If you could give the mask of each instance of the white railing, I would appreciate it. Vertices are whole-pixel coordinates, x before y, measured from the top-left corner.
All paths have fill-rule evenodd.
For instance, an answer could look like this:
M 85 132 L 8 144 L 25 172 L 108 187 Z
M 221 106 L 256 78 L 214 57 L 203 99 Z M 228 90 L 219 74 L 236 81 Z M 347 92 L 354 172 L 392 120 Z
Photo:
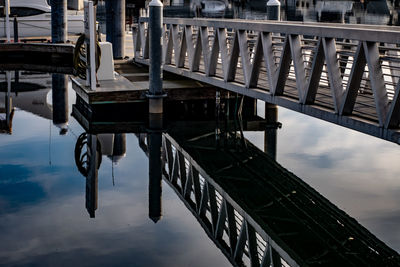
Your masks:
M 236 92 L 286 107 L 316 117 L 395 142 L 399 142 L 400 103 L 399 99 L 400 53 L 400 29 L 394 27 L 358 25 L 312 24 L 285 22 L 203 19 L 186 19 L 164 18 L 163 49 L 164 70 L 172 72 Z M 135 59 L 138 63 L 149 64 L 149 42 L 147 18 L 140 18 L 135 48 Z

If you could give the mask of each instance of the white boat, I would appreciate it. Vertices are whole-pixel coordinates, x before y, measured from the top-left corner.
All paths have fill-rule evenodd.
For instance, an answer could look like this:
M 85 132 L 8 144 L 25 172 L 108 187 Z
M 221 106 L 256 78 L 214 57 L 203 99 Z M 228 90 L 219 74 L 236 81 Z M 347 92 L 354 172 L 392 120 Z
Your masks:
M 225 11 L 226 7 L 225 3 L 223 1 L 211 0 L 206 0 L 201 2 L 202 10 L 203 13 L 220 13 Z
M 226 4 L 224 1 L 212 0 L 204 0 L 202 1 L 201 2 L 201 10 L 202 16 L 207 17 L 222 17 L 224 16 L 227 5 Z
M 13 24 L 14 16 L 16 16 L 18 21 L 18 34 L 20 38 L 27 37 L 47 37 L 51 36 L 51 8 L 46 0 L 10 0 L 10 17 L 11 37 L 13 37 Z M 84 32 L 84 16 L 82 11 L 68 11 L 68 34 L 72 35 L 82 33 Z M 6 37 L 5 19 L 4 14 L 0 14 L 0 38 Z

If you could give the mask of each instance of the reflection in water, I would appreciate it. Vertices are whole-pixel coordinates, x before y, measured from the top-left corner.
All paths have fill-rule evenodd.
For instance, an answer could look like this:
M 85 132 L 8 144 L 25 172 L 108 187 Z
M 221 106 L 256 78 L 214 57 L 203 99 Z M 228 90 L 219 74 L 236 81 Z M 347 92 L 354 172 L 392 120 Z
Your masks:
M 156 223 L 161 216 L 161 170 L 165 181 L 175 192 L 201 225 L 209 237 L 233 265 L 266 266 L 287 264 L 291 266 L 306 265 L 341 266 L 347 265 L 362 266 L 399 266 L 400 256 L 353 219 L 322 196 L 302 180 L 286 170 L 275 161 L 278 123 L 276 106 L 266 105 L 265 121 L 254 120 L 254 100 L 234 99 L 234 101 L 222 100 L 217 97 L 215 108 L 216 119 L 205 116 L 202 120 L 185 118 L 185 123 L 169 118 L 166 130 L 161 134 L 161 128 L 149 126 L 148 133 L 138 133 L 140 146 L 149 158 L 149 216 Z M 245 139 L 243 133 L 244 129 L 265 132 L 264 146 L 268 156 Z M 184 102 L 167 105 L 167 111 L 173 109 L 179 110 Z
M 60 128 L 60 135 L 66 134 L 68 130 L 67 125 L 68 127 L 68 91 L 67 93 L 68 85 L 68 76 L 63 74 L 52 74 L 52 100 L 53 106 L 52 104 L 53 112 L 52 111 L 53 118 L 53 122 L 56 126 Z
M 0 106 L 0 114 L 4 114 L 0 116 L 0 133 L 12 134 L 12 121 L 14 114 L 14 108 L 12 107 L 11 86 L 11 74 L 8 70 L 8 72 L 6 72 L 6 79 L 7 89 L 4 95 L 4 102 L 2 106 L 1 108 Z
M 142 266 L 181 265 L 220 266 L 222 262 L 218 256 L 222 253 L 233 265 L 281 265 L 284 261 L 293 265 L 343 266 L 347 265 L 398 266 L 399 255 L 374 236 L 356 221 L 335 206 L 295 175 L 289 172 L 275 161 L 277 136 L 280 127 L 276 106 L 267 106 L 265 119 L 255 116 L 254 100 L 233 97 L 229 100 L 219 98 L 216 106 L 214 101 L 192 101 L 167 104 L 164 126 L 155 127 L 142 112 L 146 108 L 129 107 L 135 120 L 118 117 L 103 117 L 98 113 L 77 118 L 84 126 L 84 133 L 76 142 L 74 132 L 83 132 L 76 122 L 69 119 L 71 134 L 54 137 L 54 147 L 58 152 L 53 165 L 44 167 L 46 154 L 48 121 L 26 112 L 14 120 L 14 134 L 0 136 L 0 160 L 0 227 L 3 231 L 0 246 L 0 265 L 29 265 L 71 261 L 78 266 L 85 259 L 89 265 L 137 265 Z M 245 136 L 248 131 L 260 132 L 263 151 L 255 147 Z M 149 158 L 149 170 L 135 147 L 131 133 L 139 135 L 139 144 Z M 105 177 L 113 175 L 113 167 L 117 160 L 118 183 L 113 187 Z M 78 179 L 80 175 L 72 165 L 73 144 L 76 148 L 76 164 L 86 180 Z M 148 188 L 140 186 L 147 172 L 149 180 Z M 147 215 L 156 221 L 163 216 L 162 220 L 155 225 L 147 219 Z M 87 217 L 83 202 L 82 195 L 86 194 Z M 34 137 L 26 129 L 39 131 Z M 200 238 L 205 236 L 201 228 L 206 232 L 209 241 Z M 103 155 L 111 159 L 100 162 Z M 87 219 L 97 215 L 96 221 Z M 165 185 L 162 189 L 161 174 Z M 171 191 L 180 199 L 179 203 Z M 295 132 L 302 139 L 301 132 Z M 186 241 L 188 234 L 192 239 Z M 183 256 L 182 249 L 187 249 Z
M 149 122 L 148 147 L 149 169 L 149 217 L 155 224 L 161 219 L 162 215 L 162 160 L 161 156 L 162 138 L 162 128 L 160 127 L 162 124 L 162 116 L 154 114 L 151 114 Z

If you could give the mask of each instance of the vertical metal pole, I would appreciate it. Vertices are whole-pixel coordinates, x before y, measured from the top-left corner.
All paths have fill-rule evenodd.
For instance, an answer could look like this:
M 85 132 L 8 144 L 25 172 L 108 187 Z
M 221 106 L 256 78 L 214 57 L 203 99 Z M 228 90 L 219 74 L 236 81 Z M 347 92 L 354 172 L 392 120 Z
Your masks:
M 264 152 L 268 154 L 272 158 L 276 161 L 277 147 L 277 130 L 279 126 L 279 124 L 277 120 L 278 118 L 278 108 L 276 105 L 268 103 L 265 102 L 265 118 L 267 126 L 267 127 L 264 133 Z
M 7 42 L 9 42 L 11 41 L 10 32 L 10 23 L 9 19 L 10 11 L 10 0 L 5 0 L 5 22 L 6 34 Z
M 19 38 L 18 33 L 18 24 L 17 17 L 14 17 L 13 23 L 14 33 L 14 43 L 17 43 Z
M 280 4 L 279 0 L 269 0 L 267 3 L 267 19 L 270 20 L 280 20 L 280 8 L 281 4 Z
M 163 16 L 163 5 L 160 0 L 152 0 L 149 4 L 149 47 L 150 51 L 149 84 L 149 113 L 157 114 L 158 113 L 163 113 L 163 100 L 162 98 L 166 95 L 163 95 L 162 82 L 162 38 Z
M 124 58 L 125 54 L 125 0 L 106 0 L 106 40 L 112 44 L 113 50 L 113 55 L 114 59 L 119 59 Z
M 53 114 L 53 124 L 60 128 L 60 135 L 64 135 L 67 131 L 68 117 L 68 94 L 67 90 L 68 86 L 68 82 L 67 75 L 61 74 L 52 74 L 52 92 Z
M 51 25 L 52 43 L 62 43 L 66 42 L 67 38 L 67 0 L 51 0 L 51 7 L 52 11 L 51 16 Z

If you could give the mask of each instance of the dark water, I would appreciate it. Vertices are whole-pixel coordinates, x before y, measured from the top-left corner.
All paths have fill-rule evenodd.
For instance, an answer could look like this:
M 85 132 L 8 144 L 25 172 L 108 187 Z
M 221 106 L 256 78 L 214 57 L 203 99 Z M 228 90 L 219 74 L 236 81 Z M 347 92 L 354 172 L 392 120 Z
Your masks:
M 114 157 L 104 149 L 98 176 L 98 200 L 95 218 L 91 218 L 85 206 L 86 194 L 86 180 L 77 169 L 74 157 L 74 150 L 78 136 L 85 131 L 73 117 L 68 117 L 68 126 L 52 123 L 51 75 L 41 74 L 19 79 L 45 85 L 45 89 L 28 92 L 11 93 L 13 107 L 12 130 L 0 135 L 0 266 L 230 266 L 229 261 L 209 238 L 197 220 L 167 183 L 163 182 L 162 205 L 163 218 L 155 224 L 149 217 L 148 202 L 149 173 L 147 157 L 134 134 L 125 134 L 125 151 Z M 279 107 L 278 118 L 283 127 L 277 131 L 277 161 L 307 183 L 325 197 L 356 220 L 392 249 L 400 252 L 400 235 L 398 228 L 400 221 L 400 169 L 398 165 L 400 154 L 399 146 L 394 144 L 287 110 Z M 263 151 L 264 148 L 264 132 L 245 131 L 244 136 Z M 68 94 L 68 116 L 76 100 L 69 83 Z M 0 92 L 0 108 L 4 107 L 5 92 Z M 263 114 L 263 103 L 258 104 L 259 113 Z

